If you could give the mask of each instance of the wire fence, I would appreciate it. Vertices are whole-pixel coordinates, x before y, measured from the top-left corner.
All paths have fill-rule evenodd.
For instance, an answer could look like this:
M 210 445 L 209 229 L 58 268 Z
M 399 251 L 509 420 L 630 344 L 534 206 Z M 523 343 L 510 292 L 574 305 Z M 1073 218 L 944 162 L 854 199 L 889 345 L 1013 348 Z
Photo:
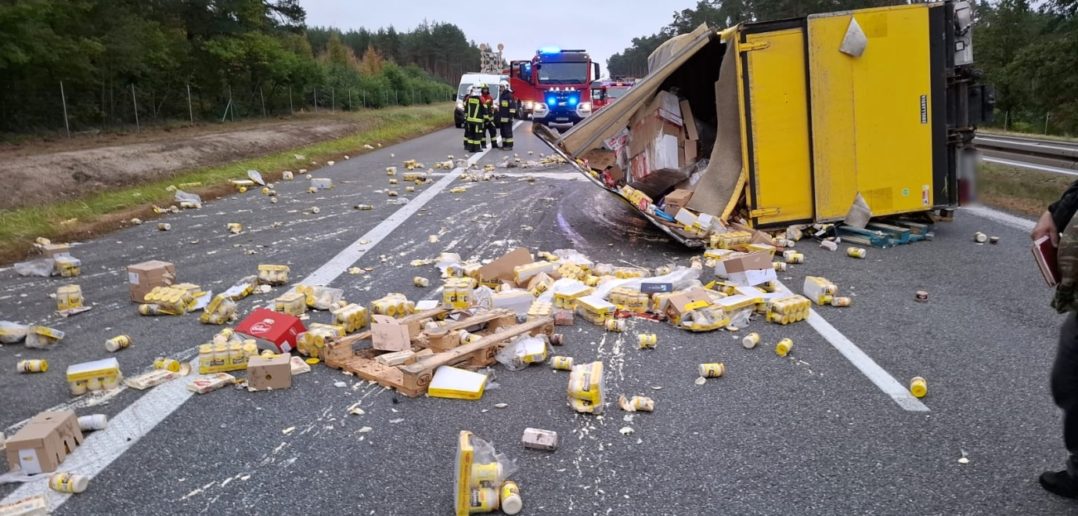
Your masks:
M 454 100 L 456 91 L 440 83 L 402 89 L 380 88 L 367 89 L 326 86 L 304 86 L 276 85 L 257 88 L 203 88 L 193 82 L 151 87 L 136 84 L 106 85 L 96 88 L 74 85 L 58 81 L 54 91 L 18 91 L 0 88 L 0 133 L 27 133 L 45 131 L 59 131 L 69 136 L 80 132 L 138 130 L 148 127 L 180 123 L 227 122 L 245 119 L 288 116 L 303 112 L 331 112 L 424 104 Z
M 1050 111 L 1038 113 L 1031 112 L 997 111 L 994 122 L 988 126 L 1011 132 L 1071 137 L 1076 135 L 1068 129 L 1066 117 L 1058 113 L 1054 114 Z

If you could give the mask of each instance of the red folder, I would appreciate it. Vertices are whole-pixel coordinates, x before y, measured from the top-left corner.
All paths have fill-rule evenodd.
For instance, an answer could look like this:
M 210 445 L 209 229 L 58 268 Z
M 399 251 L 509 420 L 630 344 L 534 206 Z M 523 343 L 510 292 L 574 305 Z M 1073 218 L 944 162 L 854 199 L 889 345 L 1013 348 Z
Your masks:
M 1060 273 L 1058 268 L 1057 259 L 1058 249 L 1052 242 L 1049 236 L 1045 236 L 1035 240 L 1032 250 L 1035 260 L 1045 280 L 1049 287 L 1055 287 L 1060 281 Z

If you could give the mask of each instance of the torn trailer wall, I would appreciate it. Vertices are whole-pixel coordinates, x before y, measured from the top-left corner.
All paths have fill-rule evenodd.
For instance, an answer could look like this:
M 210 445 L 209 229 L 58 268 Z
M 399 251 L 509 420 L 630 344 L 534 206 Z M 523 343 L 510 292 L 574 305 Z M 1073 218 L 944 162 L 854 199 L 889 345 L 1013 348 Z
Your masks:
M 959 202 L 956 171 L 963 166 L 963 148 L 978 121 L 969 116 L 963 88 L 974 89 L 969 59 L 956 66 L 955 34 L 969 34 L 955 16 L 956 3 L 946 2 L 848 11 L 773 22 L 743 24 L 717 33 L 704 26 L 664 43 L 649 58 L 650 73 L 623 97 L 561 136 L 541 129 L 536 133 L 596 183 L 631 203 L 652 223 L 686 245 L 701 247 L 709 236 L 737 223 L 755 227 L 780 227 L 790 224 L 841 221 L 858 198 L 876 216 L 900 215 L 953 207 Z

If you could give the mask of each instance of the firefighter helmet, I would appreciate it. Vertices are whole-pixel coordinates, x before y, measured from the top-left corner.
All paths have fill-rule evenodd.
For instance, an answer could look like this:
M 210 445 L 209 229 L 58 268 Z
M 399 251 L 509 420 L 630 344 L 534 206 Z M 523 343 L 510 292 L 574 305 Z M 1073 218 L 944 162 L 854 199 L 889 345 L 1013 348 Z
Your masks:
M 511 91 L 511 87 L 507 81 L 501 81 L 499 86 L 502 90 Z

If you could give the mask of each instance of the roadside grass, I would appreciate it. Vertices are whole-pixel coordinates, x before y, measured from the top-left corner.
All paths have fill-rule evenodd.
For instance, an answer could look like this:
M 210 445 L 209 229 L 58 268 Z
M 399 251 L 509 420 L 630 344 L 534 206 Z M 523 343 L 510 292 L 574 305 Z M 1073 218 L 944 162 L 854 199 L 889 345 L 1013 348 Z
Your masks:
M 1057 200 L 1063 192 L 1076 178 L 1059 174 L 1055 174 L 991 163 L 980 163 L 976 181 L 979 200 L 984 204 L 1007 211 L 1036 218 L 1045 211 L 1048 205 Z
M 145 220 L 154 217 L 152 206 L 168 207 L 174 204 L 174 194 L 167 187 L 184 183 L 201 183 L 196 187 L 183 189 L 200 195 L 206 201 L 236 192 L 228 182 L 233 179 L 245 179 L 247 169 L 259 170 L 267 181 L 277 181 L 284 170 L 317 169 L 309 163 L 316 160 L 321 166 L 326 161 L 345 155 L 356 156 L 369 151 L 363 145 L 389 144 L 444 128 L 452 125 L 452 110 L 447 103 L 363 111 L 354 115 L 356 121 L 368 128 L 347 136 L 222 165 L 179 171 L 168 178 L 90 194 L 82 198 L 47 204 L 0 211 L 0 263 L 8 263 L 25 257 L 37 236 L 59 241 L 83 239 L 127 225 L 130 218 L 139 217 Z M 295 158 L 296 154 L 305 156 L 304 162 Z

